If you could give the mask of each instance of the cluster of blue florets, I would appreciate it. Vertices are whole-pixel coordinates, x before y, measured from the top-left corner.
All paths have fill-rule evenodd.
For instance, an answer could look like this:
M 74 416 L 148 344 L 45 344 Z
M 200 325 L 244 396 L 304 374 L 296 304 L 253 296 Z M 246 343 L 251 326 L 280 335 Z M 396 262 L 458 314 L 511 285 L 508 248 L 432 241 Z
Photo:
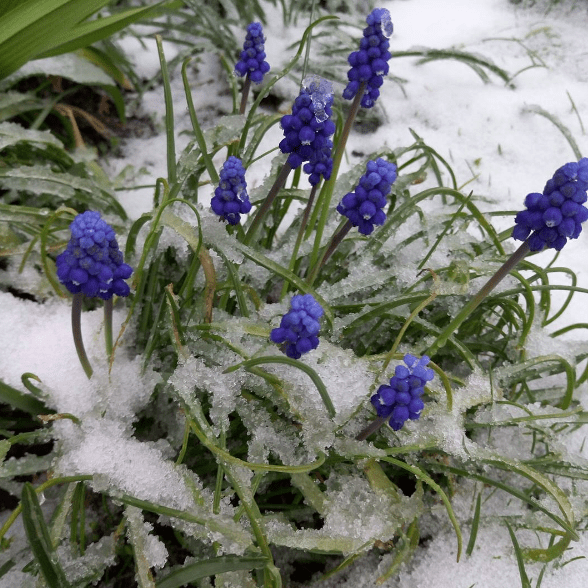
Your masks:
M 331 155 L 333 144 L 330 138 L 335 133 L 335 123 L 329 119 L 332 114 L 333 95 L 331 83 L 317 76 L 313 76 L 304 80 L 302 88 L 293 105 L 292 114 L 282 117 L 281 124 L 284 134 L 284 139 L 280 142 L 279 147 L 283 153 L 289 153 L 288 163 L 293 170 L 298 167 L 305 161 L 310 162 L 303 167 L 305 172 L 310 174 L 309 180 L 313 186 L 319 182 L 322 175 L 326 180 L 330 178 L 333 165 Z
M 360 233 L 367 235 L 372 233 L 375 225 L 382 225 L 387 217 L 382 209 L 387 203 L 387 197 L 393 184 L 397 177 L 396 165 L 381 158 L 376 160 L 368 161 L 366 167 L 366 172 L 361 178 L 354 192 L 346 194 L 337 207 L 338 212 L 349 219 L 353 226 L 357 226 Z
M 319 342 L 318 335 L 320 328 L 319 318 L 323 315 L 323 309 L 311 294 L 293 296 L 291 302 L 291 309 L 282 317 L 280 327 L 272 330 L 269 337 L 274 343 L 281 344 L 282 351 L 290 358 L 298 359 L 304 354 L 318 347 Z
M 264 44 L 265 40 L 261 23 L 254 22 L 247 25 L 247 34 L 239 60 L 235 66 L 235 72 L 242 77 L 246 75 L 256 84 L 261 83 L 265 74 L 269 72 L 270 68 L 269 64 L 265 61 L 266 55 L 264 48 Z
M 425 385 L 435 377 L 432 369 L 426 367 L 430 360 L 428 356 L 424 355 L 420 359 L 407 353 L 403 358 L 405 365 L 396 366 L 395 374 L 390 380 L 390 384 L 380 386 L 376 394 L 370 399 L 379 417 L 389 418 L 390 426 L 395 430 L 400 430 L 407 420 L 418 420 L 424 405 L 422 398 Z
M 246 189 L 247 185 L 245 179 L 245 170 L 239 158 L 230 156 L 224 164 L 221 170 L 219 186 L 215 189 L 215 194 L 211 200 L 211 207 L 215 213 L 232 225 L 237 225 L 240 221 L 240 214 L 247 214 L 251 209 L 251 204 Z
M 559 168 L 547 183 L 542 193 L 529 193 L 525 199 L 525 205 L 527 209 L 517 214 L 515 218 L 515 225 L 512 235 L 515 240 L 528 240 L 530 251 L 540 251 L 545 247 L 561 250 L 569 239 L 576 239 L 582 231 L 582 223 L 588 219 L 588 209 L 582 205 L 587 201 L 588 177 L 588 158 L 584 158 L 577 162 L 570 162 Z
M 348 73 L 348 83 L 343 93 L 343 98 L 350 100 L 355 97 L 362 83 L 366 84 L 365 90 L 361 100 L 361 106 L 365 108 L 372 108 L 380 94 L 379 88 L 383 85 L 383 78 L 389 71 L 388 61 L 391 56 L 389 50 L 389 38 L 393 31 L 393 27 L 388 9 L 376 8 L 366 19 L 368 26 L 364 29 L 359 51 L 352 52 L 347 59 L 351 68 Z
M 122 253 L 119 249 L 113 229 L 101 218 L 98 212 L 88 211 L 78 215 L 70 225 L 71 238 L 65 251 L 56 258 L 57 276 L 70 292 L 75 294 L 81 292 L 90 297 L 99 297 L 106 300 L 112 298 L 113 294 L 120 296 L 127 296 L 130 291 L 129 286 L 124 280 L 130 277 L 133 270 L 128 264 L 124 263 Z

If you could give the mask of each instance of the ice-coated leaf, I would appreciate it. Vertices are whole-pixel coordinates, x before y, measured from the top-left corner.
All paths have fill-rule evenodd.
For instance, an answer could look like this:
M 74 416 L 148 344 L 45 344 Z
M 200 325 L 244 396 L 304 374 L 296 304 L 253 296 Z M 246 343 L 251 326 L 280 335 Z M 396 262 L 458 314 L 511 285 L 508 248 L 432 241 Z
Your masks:
M 73 53 L 68 53 L 61 55 L 28 62 L 18 70 L 1 82 L 0 88 L 13 86 L 14 84 L 22 79 L 33 76 L 58 76 L 63 77 L 80 84 L 89 85 L 114 85 L 115 81 L 102 69 L 93 64 L 87 60 Z
M 76 194 L 76 190 L 90 194 L 96 193 L 96 185 L 90 180 L 64 173 L 53 172 L 49 167 L 34 165 L 0 171 L 0 184 L 3 188 L 31 192 L 36 195 L 45 194 L 51 194 L 62 199 L 73 198 Z
M 20 476 L 29 475 L 50 469 L 53 460 L 55 456 L 53 453 L 43 456 L 39 456 L 32 454 L 28 454 L 20 458 L 11 458 L 5 461 L 0 472 L 0 477 L 5 478 L 10 478 L 16 476 Z
M 8 122 L 4 122 L 0 124 L 0 150 L 23 141 L 33 143 L 56 146 L 63 149 L 63 144 L 48 131 L 41 131 L 25 129 L 19 124 Z
M 153 528 L 152 525 L 145 523 L 143 517 L 139 508 L 132 506 L 125 507 L 125 516 L 127 520 L 128 528 L 128 537 L 133 549 L 135 555 L 136 573 L 135 577 L 140 588 L 155 588 L 155 583 L 152 575 L 150 571 L 150 567 L 163 567 L 167 558 L 167 551 L 161 542 L 155 536 L 150 534 L 149 530 Z
M 232 115 L 222 116 L 215 121 L 215 126 L 204 133 L 207 145 L 210 145 L 214 148 L 223 146 L 239 140 L 243 131 L 243 127 L 246 119 L 245 115 L 238 115 Z

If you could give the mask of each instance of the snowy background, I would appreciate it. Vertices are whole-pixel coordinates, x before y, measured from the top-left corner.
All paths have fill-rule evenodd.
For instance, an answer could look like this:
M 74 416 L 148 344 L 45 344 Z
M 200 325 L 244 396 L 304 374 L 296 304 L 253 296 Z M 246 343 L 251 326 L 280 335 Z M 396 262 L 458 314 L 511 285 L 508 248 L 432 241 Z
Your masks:
M 385 83 L 379 103 L 387 121 L 372 134 L 352 134 L 347 149 L 368 153 L 384 146 L 392 148 L 412 143 L 410 127 L 452 164 L 459 184 L 488 199 L 479 206 L 488 211 L 521 209 L 526 193 L 540 191 L 557 167 L 575 159 L 571 146 L 551 121 L 527 110 L 535 104 L 559 119 L 570 131 L 584 156 L 588 151 L 583 122 L 588 128 L 588 3 L 569 1 L 545 14 L 548 2 L 524 9 L 505 0 L 399 0 L 380 3 L 390 10 L 394 27 L 390 51 L 405 51 L 413 48 L 458 49 L 482 55 L 516 76 L 510 86 L 494 74 L 486 85 L 469 66 L 448 59 L 417 66 L 415 58 L 401 57 L 391 60 L 391 74 L 405 80 L 405 84 Z M 19 388 L 22 372 L 34 372 L 53 393 L 56 410 L 72 413 L 84 419 L 84 436 L 59 464 L 60 471 L 81 473 L 90 466 L 107 476 L 123 476 L 131 465 L 127 457 L 138 449 L 126 435 L 134 414 L 147 400 L 157 375 L 149 373 L 140 377 L 140 363 L 116 361 L 111 388 L 101 390 L 98 377 L 89 382 L 78 364 L 70 334 L 70 301 L 53 300 L 42 306 L 0 292 L 0 380 Z M 498 498 L 483 503 L 481 526 L 473 554 L 456 563 L 456 540 L 442 505 L 423 521 L 421 536 L 430 536 L 407 567 L 383 586 L 409 588 L 500 588 L 520 585 L 520 578 L 508 530 L 492 516 L 520 511 L 521 503 L 506 504 Z M 148 184 L 165 175 L 165 135 L 161 132 L 154 137 L 129 139 L 123 147 L 124 157 L 106 162 L 109 173 L 117 174 L 127 165 L 148 170 L 138 183 Z M 588 574 L 588 537 L 581 535 L 581 541 L 572 544 L 560 563 L 548 566 L 541 583 L 542 588 L 584 588 Z M 231 108 L 230 98 L 218 75 L 216 58 L 204 59 L 194 80 L 193 94 L 198 112 Z M 306 22 L 284 30 L 280 15 L 268 7 L 270 21 L 265 29 L 267 54 L 274 71 L 280 68 L 277 58 L 289 59 L 284 47 L 299 40 Z M 377 558 L 368 557 L 321 586 L 357 588 L 372 586 L 379 575 Z M 580 286 L 588 289 L 588 230 L 576 241 L 569 242 L 556 264 L 574 269 Z M 88 353 L 99 374 L 107 366 L 99 364 L 102 352 L 101 311 L 84 313 L 82 325 Z M 146 40 L 146 50 L 130 37 L 121 44 L 133 55 L 138 75 L 151 77 L 159 67 L 154 41 Z M 179 71 L 175 71 L 173 83 L 179 151 L 189 140 L 181 131 L 190 127 Z M 151 208 L 153 192 L 148 188 L 121 192 L 121 201 L 133 219 Z M 473 514 L 473 485 L 462 483 L 452 502 L 459 521 L 467 521 Z M 146 93 L 138 114 L 152 116 L 161 130 L 164 108 L 161 87 Z M 569 309 L 553 328 L 574 322 L 588 321 L 588 297 L 578 294 Z M 164 476 L 155 454 L 145 451 L 138 469 L 151 474 L 141 478 L 129 477 L 129 484 Z M 262 159 L 247 173 L 250 188 L 260 183 L 267 170 Z M 582 449 L 585 433 L 580 429 L 569 441 L 570 447 L 588 457 L 588 449 Z M 23 275 L 11 274 L 10 279 L 16 286 L 38 278 L 26 269 Z M 534 587 L 542 566 L 528 564 L 526 570 Z M 97 420 L 104 406 L 109 406 L 110 429 Z M 128 488 L 137 497 L 149 498 L 150 488 Z M 532 259 L 544 267 L 554 255 L 548 252 Z M 493 218 L 499 229 L 508 228 L 513 218 Z M 123 307 L 115 311 L 115 334 L 126 312 Z M 184 499 L 180 490 L 169 500 L 180 508 Z M 280 131 L 276 127 L 265 141 L 278 143 Z M 176 48 L 166 45 L 166 58 L 173 58 Z M 356 162 L 351 156 L 342 168 Z M 463 524 L 465 541 L 470 529 Z M 73 424 L 58 423 L 65 429 Z

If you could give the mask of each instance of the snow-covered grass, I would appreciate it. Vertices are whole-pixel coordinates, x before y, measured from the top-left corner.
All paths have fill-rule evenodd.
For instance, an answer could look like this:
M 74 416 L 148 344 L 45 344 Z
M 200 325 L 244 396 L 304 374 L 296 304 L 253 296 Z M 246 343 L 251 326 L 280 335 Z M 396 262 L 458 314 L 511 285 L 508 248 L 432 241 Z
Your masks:
M 32 586 L 39 567 L 48 585 L 121 585 L 136 576 L 137 585 L 167 588 L 184 584 L 226 586 L 283 585 L 426 587 L 581 586 L 586 576 L 587 452 L 585 448 L 588 262 L 586 232 L 555 257 L 552 249 L 526 258 L 461 325 L 443 348 L 436 345 L 445 328 L 516 247 L 509 231 L 527 193 L 540 191 L 555 169 L 586 152 L 588 44 L 583 35 L 588 19 L 584 3 L 510 3 L 505 0 L 398 0 L 385 2 L 393 22 L 391 71 L 375 109 L 359 112 L 328 207 L 328 188 L 317 197 L 330 214 L 310 227 L 294 260 L 290 259 L 310 189 L 304 175 L 290 180 L 256 239 L 247 245 L 243 230 L 227 229 L 210 210 L 210 161 L 217 173 L 229 151 L 244 158 L 251 202 L 261 204 L 286 158 L 273 151 L 283 136 L 277 123 L 296 97 L 305 55 L 271 90 L 279 113 L 260 106 L 240 147 L 245 118 L 233 112 L 235 86 L 215 52 L 198 53 L 182 79 L 181 64 L 171 70 L 168 85 L 173 106 L 164 104 L 162 85 L 144 93 L 136 114 L 152 116 L 160 134 L 125 141 L 122 158 L 100 162 L 112 180 L 128 166 L 147 171 L 122 188 L 91 172 L 58 216 L 43 184 L 31 197 L 22 184 L 2 184 L 20 191 L 22 201 L 0 209 L 9 261 L 0 273 L 0 394 L 13 408 L 2 422 L 8 456 L 0 473 L 0 487 L 23 502 L 3 512 L 0 587 Z M 114 226 L 134 270 L 133 295 L 114 304 L 114 334 L 121 333 L 111 363 L 105 353 L 102 306 L 93 302 L 82 314 L 83 341 L 95 374 L 88 380 L 78 361 L 71 334 L 70 299 L 56 296 L 53 260 L 68 239 L 67 222 L 91 204 Z M 387 222 L 366 239 L 352 230 L 314 280 L 307 279 L 309 260 L 316 259 L 342 220 L 334 209 L 376 156 L 398 163 Z M 421 417 L 395 432 L 385 425 L 363 442 L 354 437 L 375 418 L 369 399 L 407 352 L 420 355 L 433 348 L 436 374 Z M 356 48 L 365 15 L 353 12 L 316 26 L 306 71 L 333 78 L 338 140 L 346 113 L 341 96 L 348 52 Z M 296 361 L 283 356 L 268 337 L 297 293 L 312 293 L 324 308 L 320 347 Z M 280 9 L 266 3 L 266 50 L 275 76 L 293 59 L 308 22 L 284 23 Z M 160 67 L 152 26 L 139 29 L 146 51 L 130 35 L 122 40 L 138 75 L 149 79 Z M 66 174 L 84 168 L 56 154 L 53 139 L 6 127 L 13 141 L 49 150 Z M 168 62 L 186 50 L 170 38 L 187 34 L 176 18 L 162 45 Z M 186 103 L 186 80 L 207 142 L 204 155 Z M 240 43 L 246 22 L 228 27 Z M 29 415 L 53 413 L 42 427 Z M 33 238 L 26 264 L 18 268 Z

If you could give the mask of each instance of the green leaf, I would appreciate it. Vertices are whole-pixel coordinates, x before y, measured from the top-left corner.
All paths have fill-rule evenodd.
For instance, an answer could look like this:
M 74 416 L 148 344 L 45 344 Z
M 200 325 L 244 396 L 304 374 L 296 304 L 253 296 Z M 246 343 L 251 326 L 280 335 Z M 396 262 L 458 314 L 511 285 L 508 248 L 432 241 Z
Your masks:
M 11 445 L 10 441 L 4 439 L 0 441 L 0 469 L 2 468 L 2 464 L 4 460 L 6 455 L 10 449 Z
M 90 22 L 86 22 L 78 25 L 73 30 L 66 33 L 59 39 L 60 43 L 48 49 L 36 57 L 47 57 L 77 50 L 108 37 L 129 25 L 139 20 L 152 16 L 164 3 L 163 1 L 156 5 L 131 9 L 111 16 L 97 19 Z
M 520 575 L 522 588 L 531 588 L 531 584 L 525 570 L 522 552 L 519 545 L 514 532 L 509 524 L 506 520 L 505 523 L 508 529 L 514 549 Z
M 110 0 L 25 0 L 0 18 L 0 79 L 6 77 L 27 62 L 48 50 L 62 44 L 64 37 L 71 35 L 71 30 L 80 22 L 106 5 Z
M 24 486 L 22 496 L 22 512 L 24 529 L 32 552 L 43 576 L 49 588 L 69 588 L 70 585 L 58 560 L 51 541 L 49 530 L 45 521 L 36 492 L 31 484 L 27 482 Z
M 219 574 L 229 572 L 245 570 L 263 569 L 269 561 L 267 558 L 260 556 L 247 556 L 225 555 L 183 566 L 183 567 L 172 572 L 160 580 L 156 582 L 156 588 L 178 588 L 192 583 L 200 579 Z
M 20 142 L 28 142 L 44 146 L 51 145 L 59 148 L 63 148 L 63 144 L 48 131 L 41 131 L 25 129 L 19 124 L 8 122 L 2 122 L 0 125 L 0 150 L 10 146 L 18 144 Z
M 264 356 L 247 360 L 225 370 L 224 373 L 228 373 L 236 370 L 241 367 L 247 368 L 270 363 L 276 363 L 290 365 L 303 371 L 309 376 L 315 385 L 330 417 L 333 418 L 336 412 L 326 388 L 318 374 L 311 368 L 305 364 L 297 360 L 284 356 Z
M 439 496 L 443 502 L 447 511 L 447 513 L 456 533 L 457 543 L 457 561 L 459 561 L 462 549 L 462 536 L 460 528 L 448 498 L 442 488 L 435 482 L 421 469 L 416 466 L 410 465 L 402 461 L 389 457 L 382 457 L 379 459 L 393 464 L 412 473 L 416 477 L 432 488 Z
M 522 548 L 522 554 L 525 560 L 535 562 L 549 562 L 559 557 L 567 550 L 572 539 L 572 535 L 568 533 L 557 542 L 544 549 L 532 548 Z
M 20 410 L 27 412 L 32 415 L 53 413 L 54 411 L 48 409 L 42 401 L 28 394 L 26 394 L 4 383 L 0 379 L 0 402 L 8 404 Z

